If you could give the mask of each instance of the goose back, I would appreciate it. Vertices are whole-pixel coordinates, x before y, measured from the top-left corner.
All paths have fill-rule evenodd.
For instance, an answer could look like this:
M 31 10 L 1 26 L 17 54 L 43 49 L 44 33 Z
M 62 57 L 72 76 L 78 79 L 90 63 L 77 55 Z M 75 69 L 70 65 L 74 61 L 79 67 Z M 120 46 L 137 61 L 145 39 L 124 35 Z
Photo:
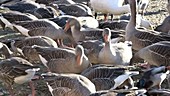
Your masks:
M 95 84 L 96 88 L 96 90 L 107 90 L 113 87 L 114 85 L 115 87 L 115 79 L 119 76 L 124 74 L 127 70 L 126 68 L 113 67 L 112 65 L 95 65 L 83 71 L 81 74 L 89 79 Z M 134 86 L 132 85 L 128 82 L 125 84 L 125 83 L 123 84 L 123 83 L 118 86 L 116 88 L 120 87 L 120 85 L 125 86 L 123 85 L 130 84 L 128 86 L 130 85 L 130 87 Z
M 60 48 L 52 48 L 46 47 L 34 46 L 33 48 L 27 47 L 25 47 L 25 50 L 30 50 L 25 52 L 33 51 L 32 52 L 32 54 L 35 50 L 38 54 L 38 55 L 45 66 L 51 70 L 52 72 L 65 73 L 63 72 L 67 73 L 71 72 L 75 73 L 79 73 L 86 69 L 87 68 L 91 66 L 91 64 L 88 59 L 84 54 L 85 53 L 78 53 L 77 55 L 76 51 Z M 85 51 L 83 50 L 81 49 L 81 51 Z M 81 60 L 79 61 L 76 60 Z M 43 57 L 44 59 L 42 59 Z M 45 60 L 45 63 L 44 61 Z
M 17 2 L 13 4 L 8 4 L 0 5 L 3 7 L 11 9 L 10 10 L 22 12 L 22 13 L 26 11 L 27 10 L 35 10 L 33 9 L 37 8 L 41 6 L 39 4 L 34 2 L 34 1 L 29 0 L 25 0 L 23 1 Z
M 169 21 L 170 23 L 170 16 L 167 16 L 162 23 L 163 24 L 158 25 L 155 29 L 155 31 L 163 32 L 168 33 L 170 29 L 168 26 L 170 25 Z
M 1 75 L 0 73 L 1 80 L 5 82 L 8 86 L 9 83 L 10 87 L 13 83 L 23 84 L 22 83 L 32 80 L 30 79 L 34 76 L 35 72 L 35 70 L 32 74 L 32 75 L 30 74 L 29 76 L 29 73 L 25 70 L 31 69 L 38 68 L 34 66 L 26 60 L 19 57 L 13 57 L 8 59 L 7 59 L 0 62 L 0 69 Z M 28 75 L 27 79 L 28 77 L 28 79 L 24 81 L 24 80 L 22 81 L 21 79 L 19 82 L 15 79 L 18 77 L 23 76 L 26 75 Z
M 94 84 L 89 80 L 85 77 L 80 75 L 74 74 L 57 74 L 54 76 L 45 76 L 44 74 L 44 79 L 51 88 L 54 89 L 53 92 L 50 92 L 54 95 L 52 96 L 64 96 L 62 95 L 67 96 L 89 96 L 89 94 L 94 93 L 96 91 L 95 88 Z
M 130 21 L 127 26 L 126 29 L 125 39 L 128 41 L 132 41 L 133 45 L 132 48 L 135 50 L 140 50 L 140 49 L 152 44 L 160 41 L 168 41 L 170 40 L 169 36 L 164 34 L 161 32 L 151 31 L 143 30 L 139 30 L 135 28 L 136 24 L 136 1 L 134 0 L 129 0 L 131 9 L 131 16 Z
M 170 54 L 169 53 L 169 49 L 170 45 L 169 41 L 163 41 L 156 43 L 148 46 L 144 48 L 143 48 L 136 53 L 135 54 L 133 58 L 134 60 L 138 60 L 138 58 L 141 58 L 147 61 L 148 63 L 149 61 L 149 64 L 158 66 L 163 65 L 167 66 L 167 64 L 168 66 L 170 61 L 169 58 Z

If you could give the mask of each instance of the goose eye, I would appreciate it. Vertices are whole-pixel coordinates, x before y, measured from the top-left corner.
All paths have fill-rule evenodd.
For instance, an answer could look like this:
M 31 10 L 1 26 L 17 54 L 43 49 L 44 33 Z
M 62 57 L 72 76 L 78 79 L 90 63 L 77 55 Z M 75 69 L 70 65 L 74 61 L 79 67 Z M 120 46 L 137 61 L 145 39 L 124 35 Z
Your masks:
M 128 46 L 132 46 L 132 44 L 128 43 Z

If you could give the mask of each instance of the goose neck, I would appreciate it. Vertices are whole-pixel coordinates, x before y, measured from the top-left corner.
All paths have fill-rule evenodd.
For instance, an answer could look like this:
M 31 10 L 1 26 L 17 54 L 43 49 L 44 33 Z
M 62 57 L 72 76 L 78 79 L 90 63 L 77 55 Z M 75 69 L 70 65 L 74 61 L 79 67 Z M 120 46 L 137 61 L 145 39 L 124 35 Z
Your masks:
M 129 0 L 130 2 L 131 15 L 129 23 L 134 26 L 136 26 L 136 13 L 137 15 L 136 8 L 136 0 Z

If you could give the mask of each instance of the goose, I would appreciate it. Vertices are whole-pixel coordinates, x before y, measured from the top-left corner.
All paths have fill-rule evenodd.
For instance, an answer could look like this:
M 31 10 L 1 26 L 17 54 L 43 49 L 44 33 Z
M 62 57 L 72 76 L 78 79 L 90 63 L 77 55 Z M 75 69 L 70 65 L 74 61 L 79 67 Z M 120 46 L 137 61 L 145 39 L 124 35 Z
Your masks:
M 155 96 L 157 95 L 158 96 L 169 96 L 170 94 L 170 90 L 168 89 L 151 89 L 150 91 L 149 89 L 147 93 L 150 95 Z
M 35 1 L 29 0 L 22 0 L 22 1 L 14 3 L 15 4 L 2 4 L 1 6 L 5 8 L 7 8 L 13 11 L 18 11 L 23 13 L 24 12 L 27 10 L 34 10 L 35 8 L 39 8 L 42 6 L 40 4 L 33 2 Z
M 60 11 L 61 15 L 70 15 L 78 17 L 83 16 L 91 16 L 92 18 L 93 15 L 91 9 L 87 6 L 83 4 L 77 3 L 75 4 L 57 4 L 59 5 L 55 4 L 51 4 L 51 8 L 52 7 L 55 9 Z
M 34 66 L 26 60 L 22 58 L 18 57 L 11 57 L 13 58 L 6 59 L 0 62 L 0 78 L 1 76 L 0 80 L 4 83 L 6 84 L 4 85 L 8 88 L 11 95 L 12 96 L 14 96 L 14 94 L 12 86 L 14 83 L 21 84 L 25 83 L 26 82 L 30 82 L 30 86 L 32 87 L 32 96 L 35 96 L 35 90 L 32 84 L 31 85 L 31 80 L 35 74 L 35 72 L 39 70 L 41 68 L 39 68 L 35 66 Z
M 101 29 L 108 28 L 112 30 L 125 30 L 127 25 L 129 21 L 127 20 L 117 20 L 119 21 L 115 20 L 111 20 L 113 21 L 109 21 L 99 22 L 99 28 Z
M 144 17 L 143 18 L 141 14 L 136 14 L 136 20 L 137 28 L 138 28 L 142 27 L 150 30 L 153 30 L 153 26 L 150 21 L 146 20 Z M 121 20 L 128 20 L 129 23 L 130 15 L 131 14 L 125 14 L 121 16 L 120 19 Z
M 145 96 L 146 94 L 146 90 L 144 89 L 121 89 L 117 90 L 105 90 L 97 91 L 94 93 L 90 94 L 90 96 Z
M 92 40 L 101 39 L 102 37 L 102 35 L 103 29 L 91 28 L 87 28 L 83 29 L 81 26 L 81 24 L 77 18 L 72 18 L 68 19 L 68 20 L 65 26 L 64 30 L 66 33 L 69 28 L 71 29 L 72 36 L 74 40 L 74 41 L 77 45 L 77 43 L 85 40 Z M 122 30 L 118 31 L 116 31 L 112 30 L 112 35 L 110 35 L 114 37 L 112 38 L 121 36 L 121 34 Z
M 1 42 L 0 43 L 0 55 L 1 53 L 4 57 L 5 58 L 9 58 L 15 56 L 14 52 L 13 52 L 9 49 L 7 45 Z
M 23 51 L 25 50 L 25 54 L 26 52 L 29 53 L 27 52 L 36 53 L 34 52 L 38 53 L 38 55 L 42 63 L 47 67 L 48 71 L 59 73 L 80 73 L 87 68 L 91 66 L 91 64 L 88 59 L 84 53 L 84 49 L 81 45 L 77 45 L 75 49 L 76 50 L 72 50 L 60 48 L 53 48 L 49 47 L 35 46 L 35 45 L 31 47 L 25 47 L 24 46 Z
M 130 60 L 132 57 L 132 46 L 131 42 L 128 41 L 116 43 L 122 38 L 117 38 L 116 37 L 115 42 L 112 43 L 111 39 L 110 38 L 111 33 L 110 30 L 111 29 L 105 28 L 103 32 L 103 34 L 104 42 L 99 40 L 89 40 L 81 42 L 81 45 L 85 48 L 87 56 L 92 64 L 101 64 L 99 63 L 105 64 L 122 65 L 128 65 L 130 61 Z M 126 55 L 128 54 L 129 56 Z
M 86 77 L 90 80 L 95 84 L 97 92 L 99 90 L 107 90 L 111 89 L 109 90 L 124 88 L 130 88 L 134 87 L 134 83 L 131 77 L 133 75 L 135 75 L 140 74 L 136 71 L 129 71 L 124 67 L 115 67 L 112 65 L 106 65 L 103 64 L 99 65 L 93 65 L 93 66 L 88 68 L 81 73 L 81 75 L 82 75 Z
M 160 25 L 158 25 L 155 29 L 155 31 L 163 32 L 168 33 L 170 31 L 169 24 L 170 26 L 169 20 L 170 22 L 170 16 L 167 16 Z
M 121 43 L 111 44 L 110 37 L 111 34 L 110 29 L 106 28 L 105 28 L 103 32 L 105 33 L 103 35 L 105 44 L 104 46 L 99 53 L 98 58 L 99 58 L 99 62 L 105 64 L 123 65 L 128 65 L 130 61 L 130 60 L 132 57 L 132 51 L 131 47 L 132 48 L 130 43 L 129 41 L 129 44 L 127 40 L 127 44 L 123 43 Z M 127 56 L 128 53 L 128 58 Z
M 148 6 L 150 0 L 139 0 L 138 5 L 138 10 L 141 15 L 144 16 L 144 13 L 146 9 Z
M 77 4 L 72 0 L 56 0 L 58 1 L 54 1 L 53 3 L 58 4 Z
M 62 41 L 59 40 L 69 37 L 68 36 L 61 27 L 60 27 L 52 21 L 45 19 L 38 19 L 40 20 L 28 21 L 21 21 L 13 22 L 16 24 L 12 24 L 14 28 L 13 29 L 22 34 L 26 36 L 46 36 L 51 38 L 56 41 L 57 41 L 58 44 L 62 46 Z
M 109 13 L 115 15 L 121 15 L 121 14 L 130 12 L 130 8 L 129 4 L 127 5 L 123 5 L 124 0 L 113 0 L 115 1 L 111 0 L 107 0 L 103 1 L 99 0 L 90 0 L 91 7 L 93 8 L 95 12 L 102 12 L 102 13 L 106 14 Z M 95 15 L 95 19 L 97 17 L 97 13 Z M 106 15 L 105 15 L 105 19 L 103 20 L 106 20 Z
M 141 78 L 140 79 L 138 83 L 137 82 L 137 87 L 140 88 L 146 88 L 148 90 L 152 88 L 153 87 L 157 87 L 159 90 L 161 87 L 161 85 L 162 83 L 169 73 L 170 67 L 168 66 L 159 66 L 161 67 L 152 68 L 145 72 Z
M 0 14 L 1 15 L 0 18 L 0 22 L 2 23 L 0 23 L 3 29 L 5 29 L 5 27 L 9 27 L 10 26 L 6 25 L 8 21 L 12 23 L 12 22 L 19 21 L 35 20 L 38 20 L 38 18 L 33 15 L 27 13 L 27 14 L 22 13 L 17 11 L 11 11 L 7 12 L 4 12 Z
M 170 57 L 169 59 L 170 55 L 169 52 L 170 46 L 170 42 L 168 41 L 160 41 L 162 42 L 158 42 L 148 46 L 141 49 L 137 52 L 135 53 L 131 60 L 131 64 L 129 65 L 133 64 L 134 61 L 138 61 L 140 57 L 142 59 L 143 59 L 147 61 L 149 65 L 162 66 L 160 65 L 168 66 L 170 62 Z
M 90 80 L 85 77 L 81 75 L 75 74 L 65 74 L 49 73 L 44 73 L 46 74 L 42 74 L 43 79 L 46 83 L 52 96 L 88 96 L 92 93 L 96 92 L 95 86 L 94 85 Z
M 36 3 L 48 5 L 53 4 L 51 3 L 58 4 L 75 4 L 75 2 L 71 0 L 35 0 Z
M 137 0 L 138 13 L 139 12 L 143 17 L 144 15 L 144 13 L 146 9 L 148 6 L 150 0 Z M 125 4 L 129 4 L 128 0 L 125 0 Z
M 59 12 L 52 7 L 50 6 L 43 6 L 45 7 L 36 8 L 32 10 L 26 10 L 25 13 L 29 13 L 35 16 L 40 19 L 47 18 L 53 18 L 58 16 L 59 14 Z
M 32 56 L 31 52 L 30 54 L 24 54 L 22 48 L 23 50 L 23 47 L 27 46 L 31 46 L 36 45 L 50 47 L 58 48 L 58 46 L 54 40 L 48 37 L 44 36 L 32 36 L 30 37 L 19 38 L 16 40 L 12 40 L 11 42 L 11 46 L 12 50 L 16 53 L 19 53 L 26 57 L 27 57 L 30 62 L 34 62 L 35 63 L 37 61 L 39 61 L 39 57 L 35 55 L 36 56 Z
M 55 18 L 50 18 L 48 19 L 54 22 L 60 26 L 60 27 L 64 28 L 66 23 L 68 19 L 72 18 L 76 18 L 79 22 L 81 22 L 82 25 L 80 26 L 87 28 L 97 28 L 99 26 L 99 22 L 95 19 L 94 18 L 89 16 L 85 16 L 77 17 L 69 15 L 63 15 L 59 16 Z
M 127 26 L 126 25 L 126 29 L 125 40 L 128 41 L 132 41 L 133 46 L 131 47 L 135 50 L 139 50 L 147 46 L 160 41 L 169 41 L 170 39 L 170 37 L 167 35 L 165 35 L 161 32 L 146 30 L 142 30 L 136 29 L 136 1 L 134 0 L 129 0 L 130 5 L 131 9 L 131 15 L 130 20 Z

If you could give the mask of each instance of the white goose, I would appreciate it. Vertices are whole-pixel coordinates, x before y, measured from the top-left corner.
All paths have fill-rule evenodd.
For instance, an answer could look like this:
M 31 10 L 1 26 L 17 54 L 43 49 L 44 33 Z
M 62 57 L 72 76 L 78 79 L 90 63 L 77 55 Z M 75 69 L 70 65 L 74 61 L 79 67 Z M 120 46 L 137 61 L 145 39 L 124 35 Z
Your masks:
M 111 44 L 111 42 L 110 38 L 111 34 L 110 29 L 106 28 L 105 28 L 103 32 L 103 35 L 105 43 L 104 47 L 103 47 L 99 53 L 99 57 L 98 55 L 99 61 L 100 63 L 109 64 L 114 64 L 118 65 L 120 64 L 124 65 L 128 65 L 130 61 L 130 60 L 132 57 L 132 53 L 131 46 L 128 46 L 129 43 L 126 44 L 122 43 Z M 130 56 L 126 56 L 127 53 Z
M 90 0 L 91 6 L 94 10 L 96 12 L 101 12 L 106 14 L 109 13 L 115 15 L 120 15 L 121 14 L 130 12 L 130 6 L 128 5 L 123 5 L 124 0 Z

